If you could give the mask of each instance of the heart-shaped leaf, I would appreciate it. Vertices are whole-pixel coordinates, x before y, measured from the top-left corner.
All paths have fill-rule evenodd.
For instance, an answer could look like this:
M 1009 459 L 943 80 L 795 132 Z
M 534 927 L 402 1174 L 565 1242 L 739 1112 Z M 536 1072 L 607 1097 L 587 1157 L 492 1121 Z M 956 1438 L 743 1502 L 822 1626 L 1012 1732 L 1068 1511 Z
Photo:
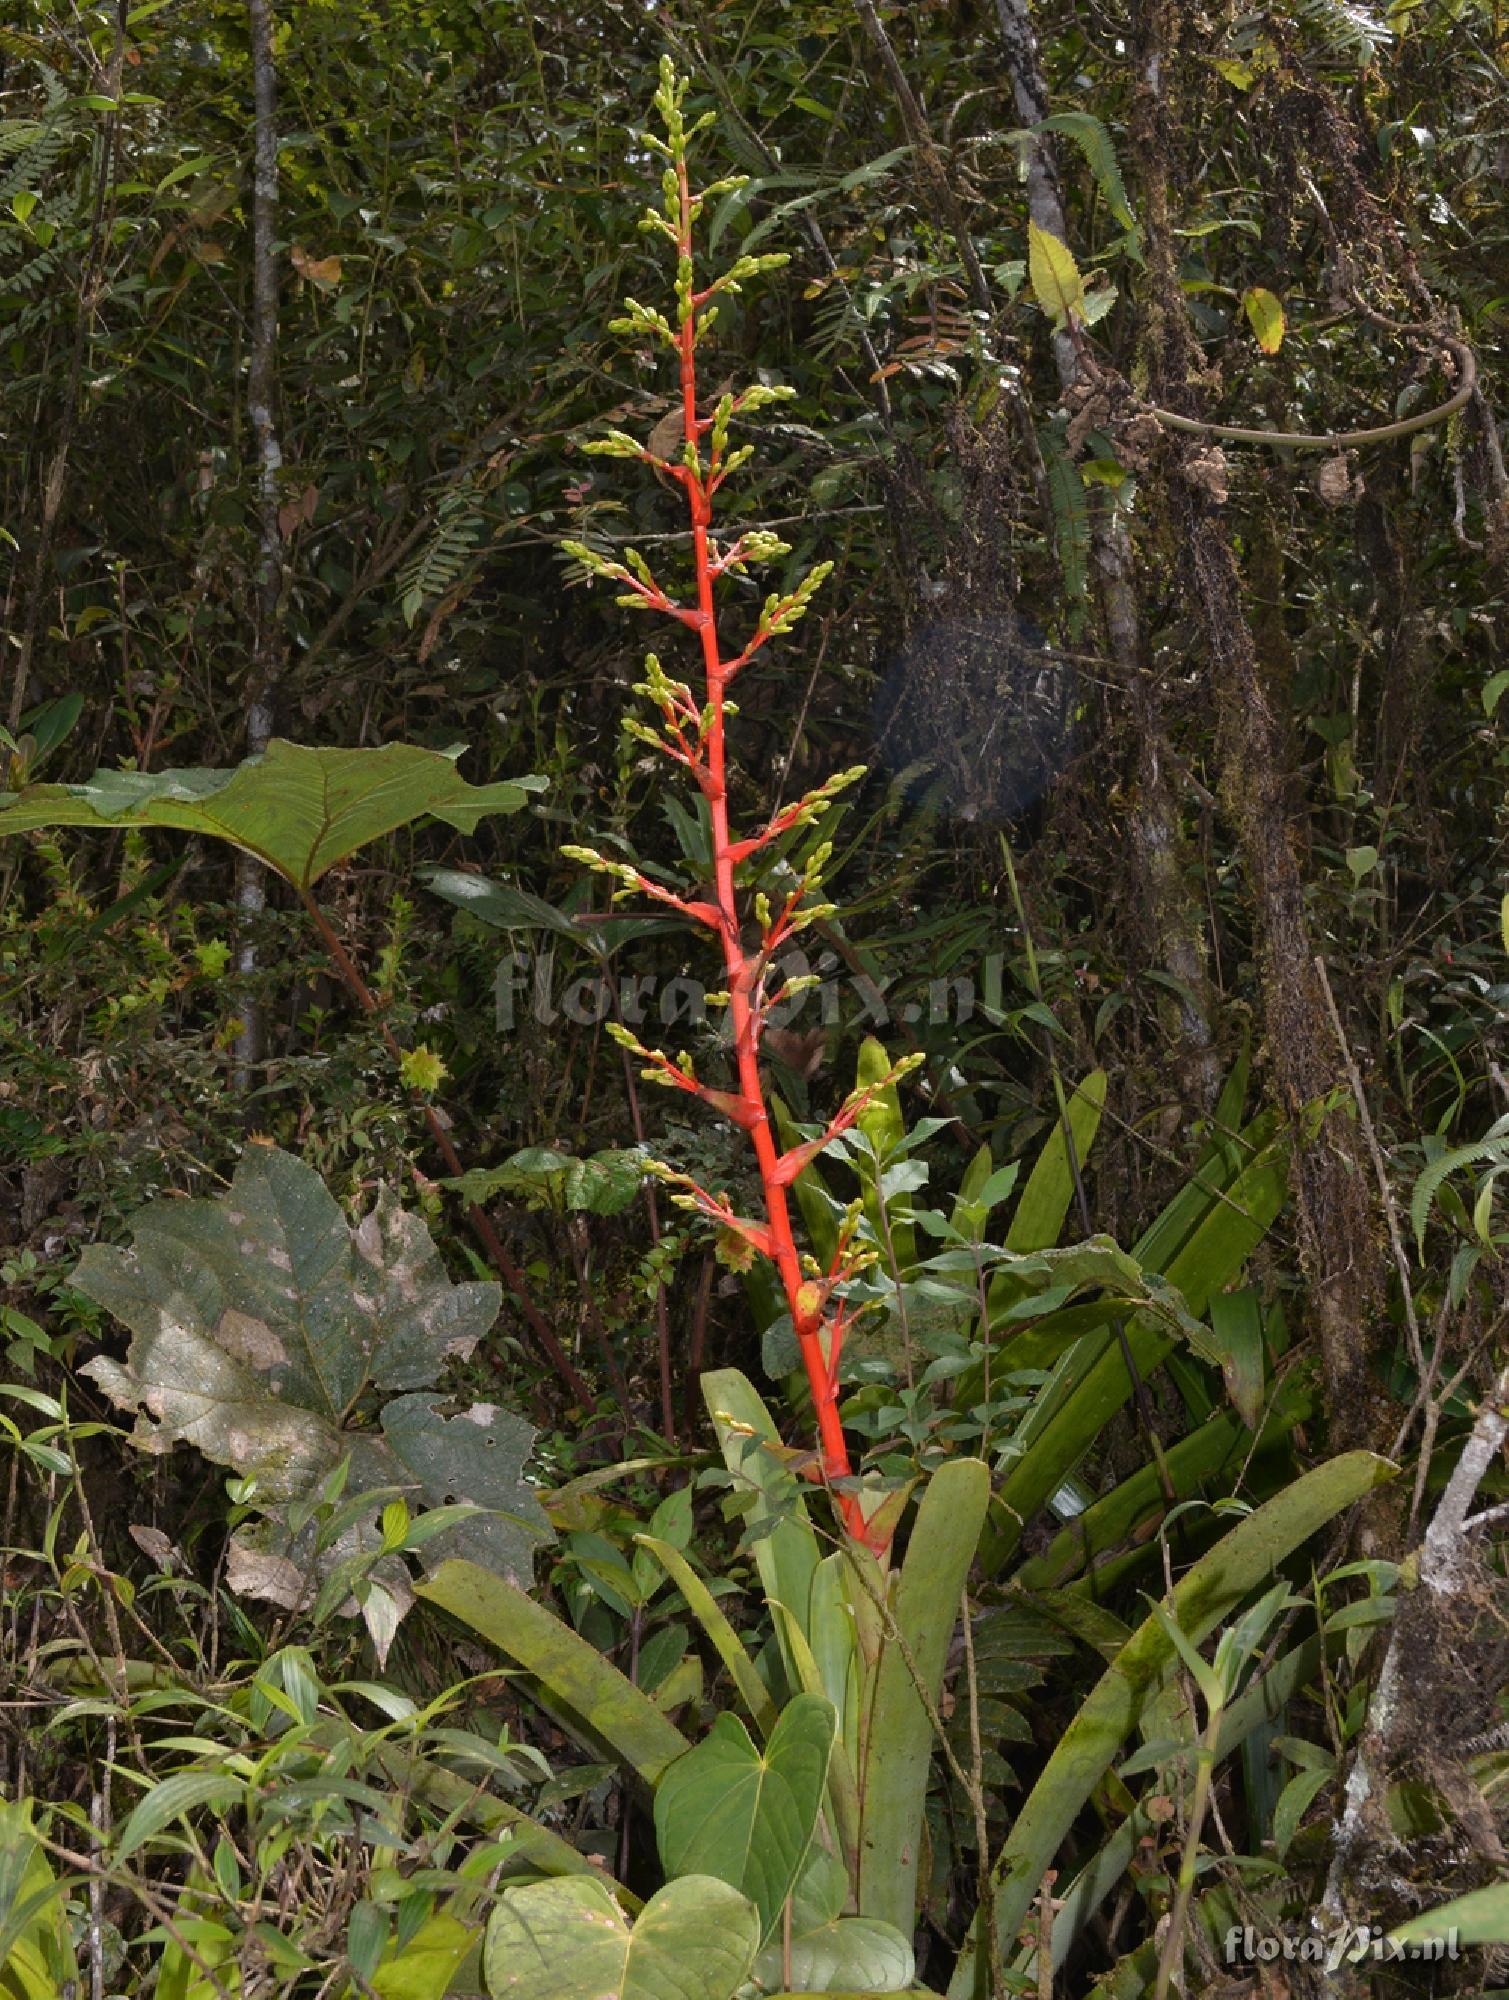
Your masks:
M 915 1975 L 915 1959 L 910 1943 L 894 1926 L 875 1918 L 841 1917 L 800 1933 L 794 1925 L 789 1954 L 791 1986 L 820 1993 L 840 1988 L 871 1994 L 892 1994 L 909 1988 Z M 786 1953 L 783 1939 L 777 1936 L 762 1951 L 754 1967 L 754 1978 L 769 1990 L 780 1986 L 785 1978 Z
M 668 1768 L 657 1789 L 654 1812 L 659 1850 L 667 1873 L 675 1877 L 691 1869 L 716 1876 L 749 1896 L 760 1912 L 762 1942 L 774 1930 L 808 1852 L 824 1793 L 836 1727 L 836 1713 L 831 1701 L 803 1693 L 787 1703 L 762 1754 L 739 1719 L 728 1712 L 720 1715 L 706 1738 Z
M 77 1264 L 74 1285 L 129 1326 L 134 1335 L 124 1364 L 101 1356 L 85 1369 L 118 1405 L 139 1411 L 136 1441 L 156 1453 L 188 1440 L 210 1458 L 256 1480 L 261 1502 L 295 1501 L 349 1456 L 352 1492 L 395 1485 L 436 1506 L 455 1499 L 498 1511 L 464 1521 L 425 1544 L 427 1561 L 465 1552 L 503 1572 L 529 1575 L 533 1550 L 550 1529 L 522 1469 L 535 1434 L 523 1419 L 487 1403 L 448 1418 L 434 1389 L 449 1360 L 468 1356 L 498 1314 L 497 1285 L 452 1283 L 423 1224 L 383 1188 L 373 1210 L 353 1231 L 317 1173 L 280 1149 L 255 1142 L 246 1148 L 228 1195 L 214 1200 L 159 1200 L 134 1217 L 132 1248 L 90 1246 Z
M 306 890 L 352 852 L 394 830 L 429 815 L 470 834 L 482 815 L 517 811 L 545 781 L 534 776 L 477 787 L 462 779 L 450 755 L 397 742 L 377 749 L 314 748 L 274 738 L 263 754 L 230 769 L 182 769 L 151 773 L 100 770 L 82 785 L 31 785 L 18 794 L 0 794 L 0 835 L 62 825 L 164 827 L 223 839 L 264 861 L 293 885 Z
M 748 1900 L 722 1881 L 706 1875 L 689 1875 L 665 1886 L 648 1902 L 632 1927 L 603 1885 L 583 1877 L 563 1877 L 506 1890 L 488 1923 L 483 1955 L 484 1975 L 493 2000 L 728 2000 L 747 1979 L 758 1943 L 759 1917 Z

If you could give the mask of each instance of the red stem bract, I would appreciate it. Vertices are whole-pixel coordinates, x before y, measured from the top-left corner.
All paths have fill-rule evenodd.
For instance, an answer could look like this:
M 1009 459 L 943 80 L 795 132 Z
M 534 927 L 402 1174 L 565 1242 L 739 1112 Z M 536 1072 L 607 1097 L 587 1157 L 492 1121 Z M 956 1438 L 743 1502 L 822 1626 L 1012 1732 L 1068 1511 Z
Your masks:
M 852 1474 L 838 1409 L 838 1390 L 822 1347 L 823 1314 L 803 1305 L 804 1281 L 758 1063 L 758 1026 L 751 995 L 758 976 L 743 946 L 734 876 L 738 847 L 730 833 L 726 777 L 724 689 L 732 667 L 721 658 L 713 597 L 714 568 L 709 549 L 712 467 L 705 478 L 688 463 L 682 475 L 691 526 L 697 595 L 694 624 L 700 638 L 710 709 L 705 769 L 697 774 L 710 809 L 715 897 L 726 973 L 743 1123 L 749 1134 L 759 1168 L 770 1239 L 770 1256 L 780 1276 L 813 1399 L 825 1480 L 849 1480 Z M 693 302 L 678 332 L 684 440 L 695 451 L 700 432 L 697 413 L 696 310 Z M 689 260 L 692 253 L 692 209 L 685 157 L 676 162 L 680 194 L 679 256 Z M 853 1492 L 837 1495 L 845 1526 L 856 1539 L 867 1540 L 864 1511 Z

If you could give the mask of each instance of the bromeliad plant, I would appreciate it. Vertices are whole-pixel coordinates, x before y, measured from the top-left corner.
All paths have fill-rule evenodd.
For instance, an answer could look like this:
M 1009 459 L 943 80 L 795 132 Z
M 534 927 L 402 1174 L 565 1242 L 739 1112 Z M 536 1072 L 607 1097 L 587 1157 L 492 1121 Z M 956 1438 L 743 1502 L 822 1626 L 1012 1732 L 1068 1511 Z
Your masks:
M 730 824 L 727 723 L 737 711 L 727 696 L 732 683 L 766 646 L 801 620 L 833 564 L 817 563 L 792 586 L 767 594 L 752 634 L 731 650 L 725 641 L 715 601 L 718 582 L 790 553 L 790 546 L 768 530 L 745 530 L 720 540 L 713 532 L 715 502 L 725 484 L 753 453 L 753 445 L 730 446 L 731 424 L 795 393 L 761 383 L 722 392 L 709 410 L 699 398 L 698 350 L 718 316 L 717 297 L 788 261 L 785 253 L 740 256 L 724 273 L 698 286 L 693 231 L 707 199 L 742 186 L 746 176 L 727 177 L 694 191 L 688 168 L 693 139 L 714 120 L 711 112 L 688 126 L 682 109 L 689 85 L 666 57 L 654 101 L 666 134 L 642 133 L 641 141 L 664 161 L 662 206 L 648 210 L 641 227 L 666 238 L 675 251 L 675 318 L 631 298 L 612 330 L 670 348 L 677 361 L 683 444 L 677 461 L 617 430 L 585 447 L 591 453 L 643 462 L 682 490 L 689 519 L 695 582 L 692 602 L 673 598 L 637 549 L 617 561 L 577 541 L 563 546 L 591 572 L 622 587 L 618 603 L 670 617 L 696 636 L 703 688 L 672 677 L 652 651 L 636 690 L 655 713 L 655 723 L 629 718 L 626 731 L 689 774 L 707 804 L 713 862 L 711 891 L 678 893 L 631 864 L 579 845 L 562 851 L 618 883 L 614 898 L 645 894 L 711 934 L 721 950 L 728 988 L 711 999 L 727 1007 L 738 1087 L 721 1090 L 698 1077 L 691 1056 L 646 1047 L 618 1023 L 608 1031 L 643 1062 L 645 1078 L 693 1096 L 746 1132 L 757 1162 L 765 1215 L 738 1215 L 726 1196 L 663 1164 L 651 1169 L 677 1189 L 675 1201 L 715 1223 L 739 1256 L 766 1258 L 778 1273 L 812 1395 L 820 1443 L 817 1475 L 834 1488 L 844 1525 L 855 1539 L 883 1549 L 888 1534 L 855 1484 L 839 1414 L 838 1367 L 850 1306 L 844 1292 L 872 1255 L 859 1244 L 857 1205 L 825 1266 L 800 1253 L 792 1226 L 788 1191 L 810 1161 L 854 1123 L 875 1096 L 923 1061 L 914 1055 L 851 1095 L 819 1135 L 783 1150 L 778 1145 L 760 1071 L 760 1042 L 773 1010 L 815 982 L 783 973 L 779 956 L 805 928 L 835 913 L 822 898 L 822 876 L 832 847 L 818 838 L 794 864 L 786 853 L 863 773 L 861 766 L 837 773 L 751 833 L 737 837 Z M 770 886 L 756 880 L 763 859 Z

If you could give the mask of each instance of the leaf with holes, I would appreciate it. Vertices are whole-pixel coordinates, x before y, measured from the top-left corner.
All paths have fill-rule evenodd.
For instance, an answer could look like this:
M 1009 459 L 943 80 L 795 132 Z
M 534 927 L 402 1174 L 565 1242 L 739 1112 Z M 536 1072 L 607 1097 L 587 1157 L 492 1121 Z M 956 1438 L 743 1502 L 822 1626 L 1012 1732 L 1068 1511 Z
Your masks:
M 377 749 L 314 748 L 274 738 L 262 756 L 250 758 L 233 769 L 181 769 L 152 773 L 99 770 L 86 783 L 33 785 L 16 794 L 0 794 L 0 835 L 59 826 L 168 828 L 222 839 L 261 860 L 300 890 L 308 890 L 331 868 L 363 846 L 419 819 L 433 817 L 469 834 L 483 815 L 518 811 L 545 781 L 532 777 L 475 787 L 460 776 L 450 755 L 396 742 Z
M 81 1257 L 73 1283 L 128 1326 L 133 1336 L 125 1363 L 101 1356 L 85 1369 L 119 1406 L 137 1411 L 136 1442 L 159 1453 L 183 1441 L 256 1482 L 259 1502 L 280 1505 L 299 1500 L 348 1457 L 352 1493 L 393 1485 L 434 1506 L 453 1499 L 489 1509 L 425 1543 L 427 1561 L 463 1552 L 506 1572 L 528 1575 L 533 1550 L 549 1527 L 522 1470 L 534 1433 L 521 1418 L 486 1404 L 447 1418 L 435 1388 L 449 1360 L 467 1358 L 496 1318 L 500 1295 L 493 1283 L 453 1284 L 424 1225 L 386 1187 L 354 1231 L 316 1172 L 278 1148 L 257 1142 L 246 1147 L 229 1193 L 217 1199 L 158 1200 L 134 1217 L 132 1247 L 90 1246 Z

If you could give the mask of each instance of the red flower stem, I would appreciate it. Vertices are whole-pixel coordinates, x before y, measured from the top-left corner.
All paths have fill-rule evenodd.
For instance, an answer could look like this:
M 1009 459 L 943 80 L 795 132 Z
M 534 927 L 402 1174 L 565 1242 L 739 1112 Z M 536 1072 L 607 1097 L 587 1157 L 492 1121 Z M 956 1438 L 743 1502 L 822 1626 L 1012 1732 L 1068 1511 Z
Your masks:
M 711 712 L 706 744 L 706 796 L 711 817 L 715 899 L 727 978 L 737 1073 L 763 1189 L 773 1260 L 780 1275 L 812 1395 L 825 1478 L 835 1481 L 853 1476 L 838 1411 L 838 1395 L 821 1342 L 822 1313 L 802 1310 L 803 1275 L 791 1224 L 786 1190 L 778 1176 L 779 1155 L 771 1126 L 758 1064 L 757 1021 L 750 999 L 754 971 L 743 947 L 734 879 L 736 849 L 730 833 L 726 779 L 725 688 L 730 671 L 721 658 L 713 594 L 713 565 L 708 536 L 715 468 L 696 471 L 687 465 L 682 483 L 687 496 L 697 588 L 697 610 L 688 620 L 699 633 Z M 684 438 L 693 443 L 706 430 L 697 415 L 696 299 L 678 330 Z M 693 219 L 685 159 L 677 162 L 680 197 L 679 255 L 691 257 Z M 866 1539 L 866 1520 L 856 1495 L 837 1495 L 845 1526 L 858 1540 Z

